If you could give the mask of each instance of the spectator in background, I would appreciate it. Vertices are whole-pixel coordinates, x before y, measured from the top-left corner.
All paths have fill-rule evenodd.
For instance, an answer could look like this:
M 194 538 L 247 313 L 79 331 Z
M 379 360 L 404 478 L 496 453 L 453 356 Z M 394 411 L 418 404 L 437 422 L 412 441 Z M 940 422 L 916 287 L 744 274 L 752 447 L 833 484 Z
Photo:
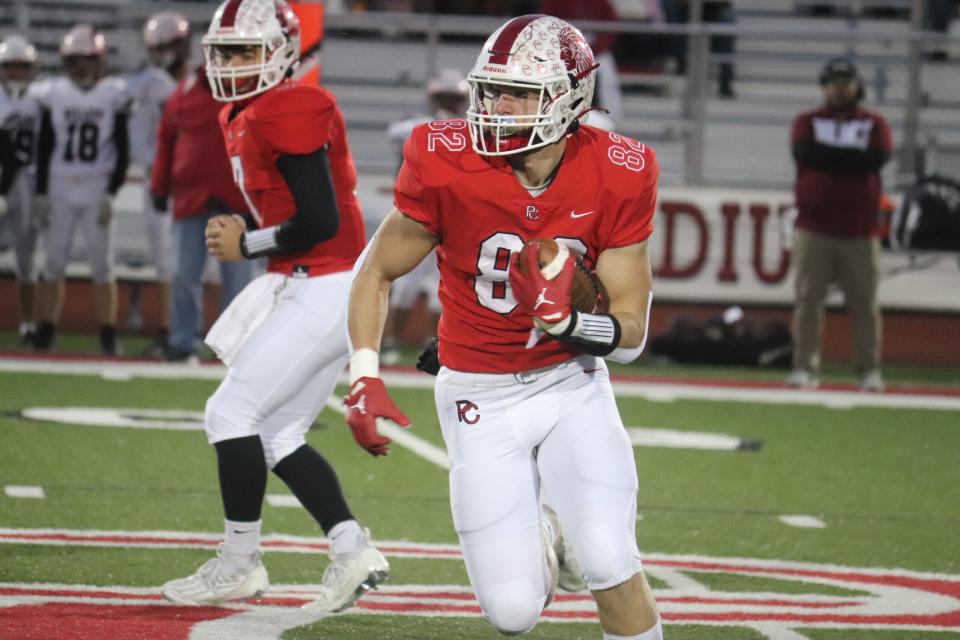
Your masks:
M 143 38 L 148 57 L 148 65 L 128 81 L 134 104 L 130 122 L 131 152 L 133 162 L 143 168 L 147 178 L 143 195 L 144 223 L 152 260 L 156 271 L 161 315 L 158 344 L 162 349 L 167 344 L 173 262 L 171 217 L 167 211 L 158 211 L 153 205 L 149 182 L 156 149 L 157 134 L 165 103 L 186 71 L 190 42 L 190 29 L 188 21 L 178 13 L 167 11 L 151 15 L 143 27 Z
M 435 336 L 441 308 L 438 295 L 439 275 L 435 257 L 430 256 L 409 273 L 394 282 L 390 293 L 390 310 L 386 325 L 384 344 L 384 360 L 389 365 L 397 356 L 396 348 L 404 342 L 404 336 L 411 313 L 421 296 L 425 298 L 428 313 L 424 328 L 429 337 Z M 403 159 L 403 146 L 416 126 L 432 121 L 465 118 L 469 89 L 465 75 L 457 69 L 443 69 L 427 82 L 427 100 L 429 113 L 393 122 L 388 127 L 387 134 L 396 157 L 398 169 Z
M 88 24 L 81 24 L 72 28 L 63 38 L 59 48 L 65 74 L 46 83 L 37 93 L 42 109 L 38 141 L 36 196 L 33 202 L 33 216 L 45 231 L 46 261 L 43 280 L 38 288 L 39 322 L 34 340 L 34 349 L 44 351 L 52 347 L 65 293 L 65 274 L 77 227 L 83 234 L 93 282 L 93 297 L 102 353 L 115 356 L 118 352 L 116 329 L 117 291 L 113 268 L 113 200 L 124 182 L 129 161 L 128 113 L 130 100 L 126 82 L 107 76 L 107 47 L 105 37 Z
M 837 57 L 823 67 L 819 78 L 824 97 L 824 104 L 816 110 L 799 114 L 794 121 L 791 134 L 792 153 L 797 166 L 795 193 L 798 212 L 792 259 L 796 267 L 793 371 L 787 380 L 789 387 L 815 388 L 820 364 L 820 344 L 828 286 L 835 282 L 843 292 L 851 319 L 854 342 L 854 361 L 860 388 L 866 391 L 882 391 L 884 387 L 880 369 L 881 341 L 881 314 L 877 299 L 879 240 L 876 234 L 882 189 L 879 171 L 891 156 L 891 137 L 889 125 L 881 115 L 861 108 L 860 103 L 864 95 L 863 83 L 854 64 L 848 60 Z
M 172 196 L 173 222 L 174 266 L 170 328 L 165 357 L 170 361 L 196 361 L 202 332 L 202 277 L 207 258 L 205 230 L 209 218 L 226 213 L 248 213 L 248 207 L 233 178 L 233 171 L 225 149 L 218 118 L 222 104 L 213 98 L 204 67 L 200 67 L 180 81 L 165 106 L 158 135 L 156 156 L 152 170 L 150 189 L 156 211 L 166 211 Z M 220 305 L 224 309 L 252 278 L 251 263 L 246 261 L 220 263 L 222 286 Z
M 702 19 L 704 23 L 732 24 L 736 21 L 732 3 L 724 0 L 704 0 Z M 690 19 L 690 0 L 664 0 L 663 5 L 667 21 L 671 23 L 687 23 Z M 721 98 L 734 98 L 733 82 L 735 74 L 732 61 L 720 61 L 718 68 L 718 93 Z M 710 50 L 711 54 L 732 55 L 735 50 L 735 38 L 731 35 L 716 35 L 710 37 Z M 677 73 L 682 74 L 686 72 L 687 39 L 685 35 L 674 39 L 674 51 L 678 64 Z
M 35 333 L 36 307 L 36 282 L 35 253 L 37 241 L 37 230 L 31 219 L 31 200 L 34 192 L 35 170 L 35 144 L 40 115 L 39 105 L 28 92 L 36 73 L 37 57 L 36 48 L 21 36 L 11 35 L 0 44 L 0 140 L 0 163 L 2 170 L 0 177 L 0 215 L 14 248 L 17 285 L 18 319 L 21 345 L 31 347 Z
M 608 31 L 596 32 L 584 30 L 584 34 L 594 54 L 595 63 L 598 64 L 595 95 L 597 103 L 605 109 L 615 128 L 623 118 L 621 89 L 617 63 L 612 49 L 617 39 L 617 33 Z M 590 2 L 583 2 L 576 0 L 542 0 L 538 13 L 555 16 L 566 20 L 576 26 L 582 21 L 607 21 L 616 22 L 619 18 L 615 7 L 610 0 L 594 0 Z

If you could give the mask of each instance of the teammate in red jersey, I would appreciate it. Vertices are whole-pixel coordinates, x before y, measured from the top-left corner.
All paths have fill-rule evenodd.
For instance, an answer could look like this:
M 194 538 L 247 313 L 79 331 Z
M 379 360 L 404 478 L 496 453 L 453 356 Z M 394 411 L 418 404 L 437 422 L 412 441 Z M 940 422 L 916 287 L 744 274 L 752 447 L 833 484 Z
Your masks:
M 581 32 L 556 17 L 533 15 L 511 19 L 487 40 L 469 77 L 471 101 L 466 120 L 435 121 L 417 128 L 406 145 L 392 210 L 382 224 L 350 290 L 349 323 L 352 345 L 347 421 L 359 443 L 373 454 L 385 453 L 389 440 L 376 432 L 376 418 L 410 423 L 390 399 L 378 374 L 378 351 L 391 281 L 410 270 L 436 246 L 441 276 L 437 410 L 451 461 L 450 487 L 452 510 L 472 585 L 488 621 L 503 634 L 518 634 L 532 628 L 557 587 L 575 588 L 579 577 L 596 598 L 605 639 L 659 640 L 662 631 L 654 599 L 643 573 L 635 535 L 637 475 L 631 447 L 618 414 L 603 357 L 626 362 L 638 357 L 645 341 L 651 294 L 651 270 L 647 249 L 655 205 L 658 168 L 653 150 L 629 138 L 583 125 L 594 89 L 595 63 Z M 554 279 L 543 277 L 531 252 L 526 276 L 516 268 L 520 248 L 532 237 L 552 237 L 582 255 L 609 289 L 608 313 L 577 313 L 569 303 L 574 259 L 568 257 Z M 574 553 L 582 569 L 571 576 L 570 562 Z
M 289 79 L 299 57 L 299 21 L 283 0 L 226 0 L 217 11 L 204 41 L 207 74 L 215 97 L 226 103 L 220 119 L 236 182 L 246 198 L 253 220 L 227 215 L 211 218 L 206 230 L 207 249 L 221 261 L 268 256 L 268 273 L 253 281 L 232 301 L 205 339 L 229 367 L 227 376 L 206 405 L 205 428 L 217 455 L 226 534 L 221 553 L 189 577 L 167 583 L 162 593 L 173 602 L 205 605 L 246 598 L 267 590 L 269 583 L 259 549 L 262 504 L 269 469 L 282 479 L 328 535 L 332 560 L 323 577 L 319 599 L 305 606 L 319 613 L 335 612 L 353 604 L 361 593 L 388 577 L 388 563 L 353 517 L 330 464 L 304 440 L 306 432 L 324 406 L 350 353 L 345 328 L 350 271 L 364 244 L 364 227 L 354 192 L 356 176 L 345 133 L 343 118 L 330 92 Z

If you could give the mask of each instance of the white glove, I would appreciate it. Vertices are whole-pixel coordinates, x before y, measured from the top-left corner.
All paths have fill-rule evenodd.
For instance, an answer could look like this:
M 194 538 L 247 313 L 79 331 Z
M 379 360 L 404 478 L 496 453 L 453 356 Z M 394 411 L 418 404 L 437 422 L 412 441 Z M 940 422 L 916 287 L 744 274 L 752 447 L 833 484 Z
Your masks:
M 38 228 L 45 229 L 49 227 L 50 221 L 51 207 L 49 199 L 47 195 L 36 195 L 33 200 L 32 207 L 32 214 Z
M 8 204 L 6 197 L 0 195 L 0 218 L 7 214 L 9 209 Z
M 97 221 L 98 225 L 103 226 L 107 226 L 111 221 L 113 214 L 113 208 L 112 199 L 107 193 L 100 199 Z

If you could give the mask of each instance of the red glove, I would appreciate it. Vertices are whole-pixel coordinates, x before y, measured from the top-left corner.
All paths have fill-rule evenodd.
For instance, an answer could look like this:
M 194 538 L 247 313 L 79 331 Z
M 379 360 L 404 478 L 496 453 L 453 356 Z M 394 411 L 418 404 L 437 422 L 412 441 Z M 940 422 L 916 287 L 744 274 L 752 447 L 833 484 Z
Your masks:
M 381 378 L 362 377 L 355 381 L 344 401 L 347 408 L 346 420 L 358 444 L 374 456 L 387 455 L 389 451 L 387 445 L 392 441 L 377 432 L 376 421 L 379 417 L 391 420 L 404 427 L 410 427 L 411 421 L 396 406 L 390 398 Z
M 509 272 L 509 278 L 514 298 L 521 309 L 546 325 L 554 325 L 567 319 L 571 314 L 571 291 L 575 266 L 573 255 L 568 255 L 559 273 L 552 279 L 548 279 L 543 276 L 539 267 L 539 245 L 535 250 L 528 250 L 524 255 L 526 273 L 521 273 L 519 267 L 520 253 L 514 254 Z

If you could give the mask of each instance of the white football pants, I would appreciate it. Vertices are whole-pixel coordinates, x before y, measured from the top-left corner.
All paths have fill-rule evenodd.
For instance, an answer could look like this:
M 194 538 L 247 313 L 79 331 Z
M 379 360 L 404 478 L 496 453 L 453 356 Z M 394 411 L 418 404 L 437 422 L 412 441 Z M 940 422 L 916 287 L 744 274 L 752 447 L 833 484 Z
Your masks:
M 548 587 L 540 522 L 539 494 L 541 483 L 562 523 L 568 545 L 573 547 L 590 590 L 606 589 L 624 582 L 642 569 L 635 533 L 637 480 L 633 451 L 617 410 L 606 367 L 601 359 L 586 355 L 544 370 L 514 374 L 471 374 L 441 368 L 436 385 L 436 404 L 451 464 L 450 495 L 454 523 L 460 539 L 470 580 L 484 614 L 501 633 L 520 633 L 534 626 L 543 607 Z
M 347 299 L 351 282 L 350 271 L 309 278 L 288 277 L 276 293 L 273 309 L 238 351 L 222 383 L 206 404 L 205 426 L 210 443 L 259 434 L 262 442 L 267 463 L 270 469 L 305 443 L 305 434 L 324 407 L 349 357 L 346 321 Z
M 55 281 L 63 278 L 69 261 L 75 233 L 79 227 L 84 238 L 87 257 L 93 282 L 101 284 L 113 281 L 113 230 L 116 222 L 112 220 L 106 225 L 100 225 L 97 219 L 100 212 L 100 204 L 106 193 L 109 176 L 94 175 L 90 176 L 68 177 L 50 176 L 48 192 L 51 206 L 50 225 L 46 232 L 46 259 L 44 273 L 47 279 Z

